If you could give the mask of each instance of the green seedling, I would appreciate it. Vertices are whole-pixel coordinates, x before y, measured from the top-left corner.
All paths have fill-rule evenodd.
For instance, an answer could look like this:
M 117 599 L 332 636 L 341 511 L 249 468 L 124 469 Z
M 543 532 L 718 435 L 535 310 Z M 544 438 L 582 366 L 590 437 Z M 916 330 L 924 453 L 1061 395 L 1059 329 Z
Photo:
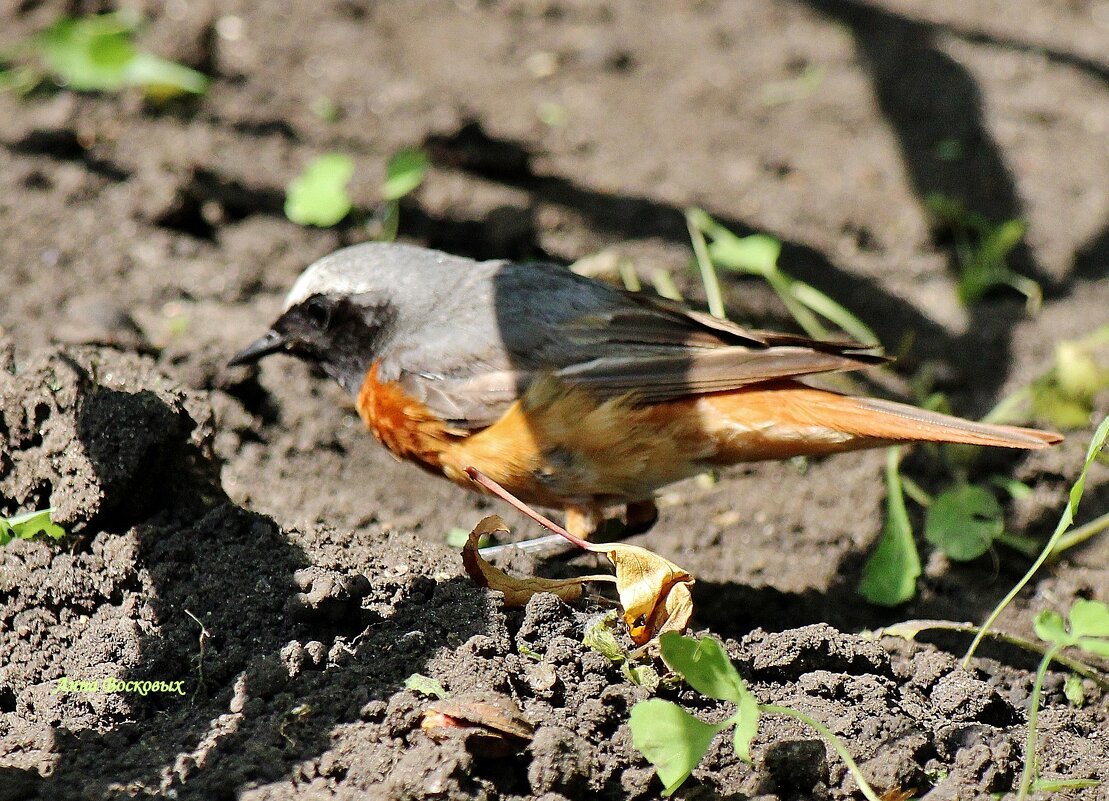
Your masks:
M 353 176 L 355 167 L 353 159 L 343 153 L 328 153 L 315 158 L 304 169 L 287 187 L 284 209 L 287 218 L 293 222 L 304 226 L 329 227 L 334 226 L 347 216 L 353 205 L 347 190 L 348 184 Z
M 865 565 L 858 591 L 869 602 L 884 606 L 895 606 L 910 600 L 915 594 L 917 580 L 921 572 L 921 564 L 905 502 L 901 476 L 899 471 L 900 447 L 887 448 L 886 470 L 887 508 L 885 526 L 877 547 Z
M 632 683 L 645 688 L 650 692 L 656 691 L 660 683 L 660 678 L 655 668 L 645 664 L 636 664 L 634 658 L 622 648 L 615 636 L 615 631 L 618 614 L 614 609 L 600 617 L 586 629 L 583 638 L 583 644 L 620 666 L 625 677 Z
M 924 531 L 926 539 L 956 561 L 967 561 L 975 559 L 987 552 L 1004 531 L 1003 510 L 996 497 L 983 486 L 966 484 L 954 487 L 938 495 L 927 508 Z
M 380 241 L 395 241 L 399 228 L 399 201 L 419 187 L 422 183 L 430 166 L 430 160 L 426 152 L 420 149 L 405 149 L 394 154 L 386 165 L 386 177 L 381 189 L 382 202 L 370 222 L 371 236 Z
M 708 697 L 734 704 L 737 712 L 724 721 L 708 723 L 686 712 L 676 704 L 658 698 L 638 702 L 632 709 L 629 722 L 634 746 L 654 766 L 665 788 L 662 795 L 669 796 L 681 786 L 704 756 L 717 734 L 734 727 L 732 741 L 737 757 L 751 764 L 751 743 L 757 734 L 760 714 L 775 714 L 796 718 L 818 731 L 845 762 L 868 801 L 879 801 L 879 797 L 869 785 L 841 740 L 822 724 L 804 713 L 789 707 L 759 704 L 739 675 L 720 642 L 710 636 L 699 640 L 668 631 L 659 638 L 662 658 L 670 669 L 681 675 L 694 690 Z
M 826 340 L 831 334 L 821 319 L 831 323 L 861 343 L 875 346 L 879 340 L 870 328 L 840 304 L 810 285 L 786 275 L 778 265 L 782 245 L 776 238 L 760 234 L 740 238 L 717 222 L 701 209 L 691 208 L 685 213 L 696 259 L 705 287 L 710 312 L 721 319 L 725 316 L 723 299 L 715 267 L 763 278 L 778 295 L 796 321 L 810 337 Z
M 117 92 L 130 87 L 139 87 L 150 99 L 163 100 L 186 94 L 201 95 L 208 89 L 209 79 L 199 72 L 139 49 L 133 40 L 141 20 L 135 14 L 118 12 L 80 18 L 64 17 L 17 48 L 15 66 L 0 72 L 0 88 L 12 88 L 25 93 L 49 77 L 58 85 L 80 91 Z
M 910 479 L 899 474 L 896 464 L 887 460 L 887 511 L 885 528 L 874 553 L 865 565 L 858 592 L 869 601 L 880 605 L 894 606 L 909 600 L 915 595 L 916 581 L 920 573 L 920 563 L 904 501 L 906 495 L 925 509 L 924 537 L 955 561 L 969 561 L 980 557 L 997 544 L 1005 545 L 1031 558 L 1039 556 L 1042 544 L 1034 538 L 1005 531 L 1003 506 L 986 485 L 967 483 L 963 477 L 935 498 Z M 1064 550 L 1086 540 L 1109 527 L 1109 513 L 1059 537 L 1053 546 L 1051 554 L 1056 556 Z M 991 476 L 988 482 L 1016 499 L 1026 498 L 1033 491 L 1027 484 L 1002 476 Z
M 30 540 L 41 534 L 56 540 L 62 538 L 66 533 L 64 529 L 51 521 L 51 515 L 54 510 L 50 509 L 35 511 L 7 518 L 0 517 L 0 546 L 5 546 L 14 539 Z
M 543 656 L 529 646 L 523 643 L 519 643 L 517 646 L 517 652 L 522 656 L 537 662 L 543 661 Z
M 405 679 L 404 686 L 408 689 L 423 695 L 443 700 L 451 697 L 451 693 L 445 690 L 439 681 L 419 673 L 414 673 Z
M 393 154 L 386 167 L 386 178 L 381 191 L 382 199 L 386 201 L 397 201 L 409 194 L 421 185 L 430 166 L 430 160 L 427 154 L 421 149 L 405 149 Z
M 1083 428 L 1088 425 L 1098 396 L 1109 389 L 1109 325 L 1105 325 L 1078 339 L 1061 341 L 1056 345 L 1053 364 L 1049 370 L 1001 401 L 983 420 L 990 422 L 1023 424 L 1034 418 L 1044 420 L 1061 429 L 1068 430 Z
M 470 531 L 455 526 L 448 531 L 445 540 L 448 546 L 455 549 L 461 549 L 468 543 Z M 488 533 L 482 533 L 478 539 L 477 547 L 480 549 L 487 547 L 493 543 L 494 539 L 492 535 Z
M 1024 767 L 1018 787 L 1017 801 L 1024 801 L 1037 783 L 1037 789 L 1043 789 L 1043 783 L 1038 783 L 1037 726 L 1044 679 L 1051 662 L 1063 648 L 1074 647 L 1100 657 L 1109 658 L 1109 606 L 1099 601 L 1079 599 L 1072 604 L 1066 620 L 1056 611 L 1042 611 L 1037 615 L 1034 624 L 1037 635 L 1051 646 L 1041 660 L 1032 689 L 1028 720 Z M 1069 787 L 1079 786 L 1072 782 L 1081 780 L 1062 780 Z M 1059 786 L 1059 780 L 1047 780 L 1054 786 Z
M 978 558 L 997 544 L 1005 545 L 1031 558 L 1035 558 L 1042 544 L 1037 538 L 1005 531 L 1002 505 L 986 485 L 958 483 L 934 498 L 917 488 L 911 497 L 926 509 L 925 524 L 925 538 L 955 561 L 968 561 Z M 1027 498 L 1033 489 L 1017 480 L 996 475 L 989 478 L 989 483 L 1003 490 L 1014 499 Z
M 1076 708 L 1084 707 L 1086 700 L 1085 690 L 1082 682 L 1082 678 L 1076 674 L 1072 673 L 1067 675 L 1064 684 L 1064 694 L 1070 704 Z
M 968 209 L 960 201 L 934 192 L 925 199 L 927 207 L 939 225 L 950 230 L 954 240 L 956 261 L 959 272 L 957 291 L 961 301 L 968 306 L 979 302 L 988 291 L 999 286 L 1010 286 L 1025 296 L 1027 308 L 1034 314 L 1038 310 L 1042 301 L 1042 290 L 1036 282 L 1013 271 L 1007 264 L 1008 256 L 1021 241 L 1026 233 L 1026 225 L 1018 220 L 1010 220 L 995 224 L 979 213 Z
M 980 642 L 996 621 L 999 616 L 1031 579 L 1052 554 L 1072 524 L 1084 491 L 1086 478 L 1091 465 L 1101 452 L 1109 435 L 1109 416 L 1107 416 L 1098 427 L 1089 445 L 1083 466 L 1070 491 L 1067 503 L 1054 532 L 1030 568 L 990 614 L 975 637 L 962 662 L 967 668 Z

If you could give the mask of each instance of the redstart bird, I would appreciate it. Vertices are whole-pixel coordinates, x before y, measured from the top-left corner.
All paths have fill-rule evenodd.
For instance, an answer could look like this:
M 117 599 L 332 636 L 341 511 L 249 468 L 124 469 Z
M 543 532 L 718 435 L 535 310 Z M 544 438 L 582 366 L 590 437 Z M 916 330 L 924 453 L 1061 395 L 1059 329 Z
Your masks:
M 317 364 L 355 397 L 358 412 L 380 442 L 394 454 L 472 490 L 482 491 L 464 472 L 475 467 L 527 503 L 566 511 L 569 530 L 586 536 L 602 523 L 603 508 L 622 503 L 629 528 L 644 530 L 658 517 L 652 498 L 660 487 L 713 468 L 743 462 L 828 454 L 923 440 L 1036 450 L 1061 441 L 1059 434 L 1024 428 L 978 423 L 885 400 L 849 396 L 806 385 L 806 376 L 858 369 L 888 361 L 865 345 L 747 329 L 653 296 L 626 292 L 550 264 L 474 260 L 401 244 L 367 243 L 342 249 L 311 264 L 296 281 L 271 329 L 229 362 L 238 366 L 280 351 Z

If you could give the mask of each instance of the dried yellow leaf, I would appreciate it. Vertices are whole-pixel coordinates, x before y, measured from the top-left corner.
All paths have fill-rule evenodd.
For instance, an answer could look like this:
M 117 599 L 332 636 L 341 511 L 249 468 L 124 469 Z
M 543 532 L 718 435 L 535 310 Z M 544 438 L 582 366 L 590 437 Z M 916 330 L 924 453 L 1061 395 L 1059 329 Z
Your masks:
M 692 615 L 693 607 L 690 589 L 695 580 L 692 575 L 672 562 L 648 550 L 638 546 L 618 543 L 614 544 L 590 546 L 590 550 L 605 553 L 616 569 L 616 584 L 626 623 L 633 641 L 638 645 L 643 645 L 666 631 L 684 631 Z
M 506 606 L 513 607 L 524 606 L 533 595 L 543 592 L 551 592 L 568 602 L 576 600 L 582 595 L 582 582 L 592 578 L 552 579 L 536 577 L 520 578 L 512 576 L 492 565 L 481 557 L 478 548 L 478 540 L 482 535 L 497 532 L 509 533 L 508 525 L 498 516 L 494 515 L 482 519 L 471 532 L 462 552 L 463 564 L 469 576 L 479 585 L 503 593 Z

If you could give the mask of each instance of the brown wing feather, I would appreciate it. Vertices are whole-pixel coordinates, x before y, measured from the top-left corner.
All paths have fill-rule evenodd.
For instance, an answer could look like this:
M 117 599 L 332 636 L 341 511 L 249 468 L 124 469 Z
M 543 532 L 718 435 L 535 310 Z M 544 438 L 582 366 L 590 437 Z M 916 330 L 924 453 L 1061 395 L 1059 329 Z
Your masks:
M 823 352 L 797 346 L 769 347 L 761 351 L 737 346 L 698 351 L 691 349 L 673 355 L 629 358 L 612 357 L 572 366 L 556 372 L 555 376 L 573 385 L 588 389 L 603 397 L 631 394 L 643 402 L 657 402 L 708 393 L 728 391 L 753 384 L 779 379 L 858 369 L 885 360 L 874 356 L 852 356 Z
M 826 342 L 793 335 L 751 330 L 645 294 L 613 292 L 605 287 L 607 303 L 599 303 L 582 315 L 554 321 L 515 319 L 500 332 L 504 340 L 500 358 L 477 354 L 468 369 L 445 375 L 430 371 L 407 371 L 397 378 L 401 387 L 452 426 L 472 431 L 491 425 L 539 378 L 551 375 L 572 386 L 580 387 L 603 399 L 632 394 L 640 402 L 651 403 L 731 390 L 765 381 L 856 369 L 888 361 L 869 346 L 852 341 Z

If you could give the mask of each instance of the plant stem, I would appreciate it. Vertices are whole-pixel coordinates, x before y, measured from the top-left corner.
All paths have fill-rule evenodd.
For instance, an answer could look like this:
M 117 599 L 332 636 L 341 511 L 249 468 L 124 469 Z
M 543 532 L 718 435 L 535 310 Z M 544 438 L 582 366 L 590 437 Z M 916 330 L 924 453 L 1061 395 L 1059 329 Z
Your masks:
M 815 730 L 824 737 L 844 762 L 856 781 L 862 794 L 870 801 L 881 801 L 881 797 L 874 791 L 865 779 L 856 763 L 841 740 L 829 729 L 817 720 L 798 710 L 789 707 L 759 704 L 759 711 L 766 714 L 776 714 L 794 718 L 801 721 Z
M 1063 646 L 1057 643 L 1047 651 L 1041 661 L 1037 671 L 1032 691 L 1028 719 L 1024 764 L 1018 790 L 1016 801 L 1026 801 L 1031 785 L 1038 773 L 1038 769 L 1036 749 L 1037 743 L 1037 724 L 1043 684 L 1049 665 Z
M 875 637 L 889 636 L 898 637 L 912 641 L 921 632 L 932 630 L 973 634 L 981 631 L 975 624 L 941 620 L 910 620 L 879 629 L 873 633 Z M 1109 689 L 1109 677 L 1097 669 L 1086 663 L 1060 653 L 1054 657 L 1056 662 L 1073 672 L 1091 680 L 1103 688 Z M 1041 643 L 1003 632 L 989 631 L 986 636 L 1040 655 L 1048 653 L 1050 647 Z
M 902 474 L 901 479 L 902 487 L 905 494 L 920 506 L 926 508 L 930 506 L 934 500 L 932 496 L 926 491 L 916 482 L 912 479 Z
M 1079 544 L 1105 530 L 1109 529 L 1109 512 L 1083 525 L 1070 531 L 1057 542 L 1051 553 L 1052 558 L 1056 556 L 1069 548 Z
M 690 209 L 685 214 L 688 229 L 697 263 L 700 271 L 710 312 L 714 316 L 720 319 L 726 319 L 726 314 L 722 294 L 717 274 L 711 260 L 703 232 L 696 222 L 694 216 L 694 210 Z
M 1002 600 L 991 613 L 972 642 L 962 661 L 963 668 L 967 669 L 977 647 L 983 638 L 1003 611 L 1027 584 L 1052 553 L 1065 532 L 1070 528 L 1076 510 L 1082 495 L 1089 467 L 1103 447 L 1109 434 L 1109 415 L 1099 425 L 1090 443 L 1082 469 L 1069 494 L 1068 502 L 1052 535 L 1031 567 Z
M 829 331 L 820 321 L 818 317 L 807 304 L 795 296 L 794 291 L 797 282 L 782 272 L 776 266 L 764 276 L 798 324 L 804 329 L 807 335 L 815 339 L 829 339 Z
M 1029 536 L 1015 534 L 1005 531 L 1003 531 L 993 539 L 996 542 L 1005 545 L 1015 550 L 1029 558 L 1034 558 L 1039 551 L 1040 545 L 1039 541 Z M 1058 547 L 1053 553 L 1058 552 Z

